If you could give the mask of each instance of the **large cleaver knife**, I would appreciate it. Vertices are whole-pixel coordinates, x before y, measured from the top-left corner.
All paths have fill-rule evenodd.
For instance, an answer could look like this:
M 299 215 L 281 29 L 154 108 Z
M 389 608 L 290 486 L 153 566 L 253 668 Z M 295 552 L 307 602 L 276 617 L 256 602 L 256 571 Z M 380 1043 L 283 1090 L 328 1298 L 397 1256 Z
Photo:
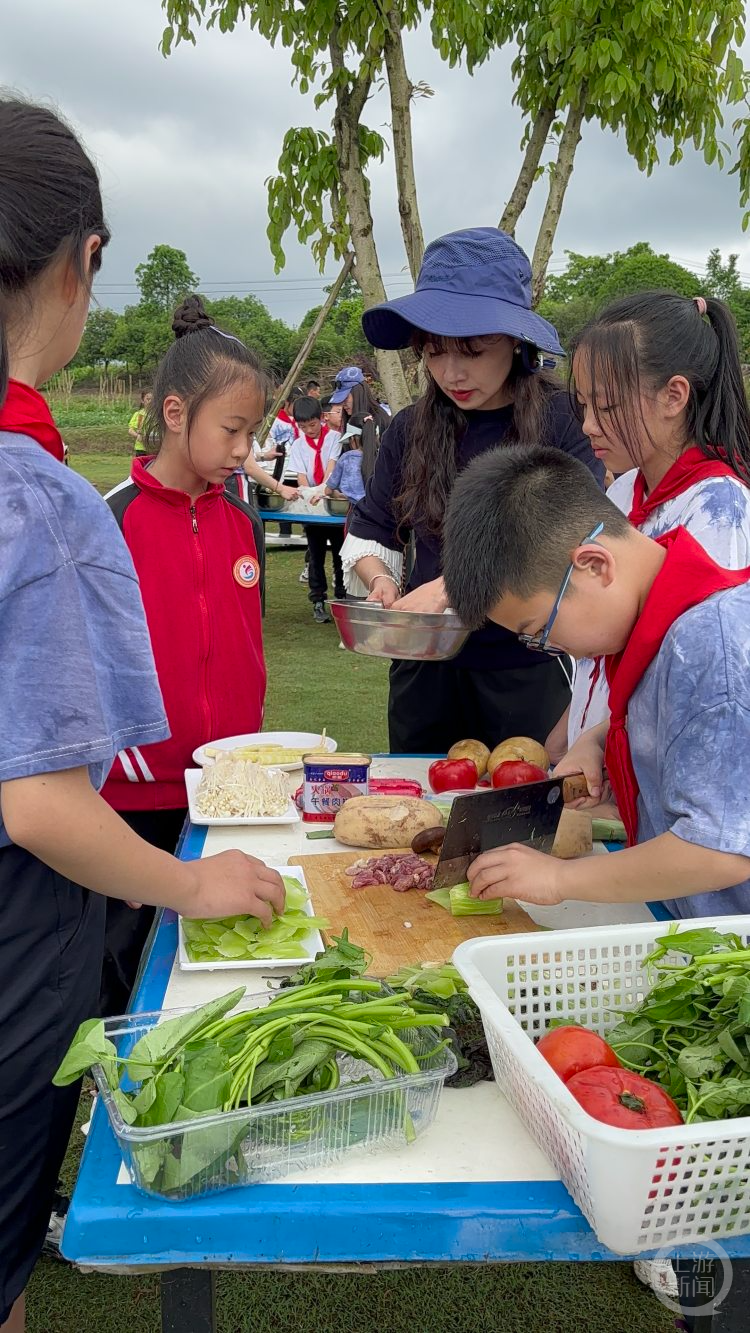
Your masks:
M 466 881 L 469 864 L 481 853 L 513 843 L 528 844 L 543 852 L 551 852 L 564 804 L 590 795 L 583 774 L 457 796 L 452 804 L 432 888 L 446 888 Z

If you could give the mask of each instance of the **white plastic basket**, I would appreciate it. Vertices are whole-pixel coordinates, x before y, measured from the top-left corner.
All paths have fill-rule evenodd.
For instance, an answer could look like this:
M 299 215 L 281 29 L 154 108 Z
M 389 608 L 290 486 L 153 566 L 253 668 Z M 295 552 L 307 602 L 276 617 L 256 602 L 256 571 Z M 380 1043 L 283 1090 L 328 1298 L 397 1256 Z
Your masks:
M 544 933 L 477 938 L 459 945 L 452 957 L 481 1012 L 496 1080 L 530 1133 L 556 1169 L 601 1242 L 618 1254 L 632 1254 L 708 1239 L 717 1240 L 750 1232 L 750 1117 L 643 1131 L 616 1129 L 592 1118 L 582 1108 L 533 1045 L 553 1018 L 583 1025 L 604 1035 L 618 1020 L 611 1010 L 633 1009 L 651 986 L 641 962 L 654 943 L 668 932 L 666 923 L 650 923 Z M 684 921 L 685 929 L 710 926 L 750 939 L 750 915 Z

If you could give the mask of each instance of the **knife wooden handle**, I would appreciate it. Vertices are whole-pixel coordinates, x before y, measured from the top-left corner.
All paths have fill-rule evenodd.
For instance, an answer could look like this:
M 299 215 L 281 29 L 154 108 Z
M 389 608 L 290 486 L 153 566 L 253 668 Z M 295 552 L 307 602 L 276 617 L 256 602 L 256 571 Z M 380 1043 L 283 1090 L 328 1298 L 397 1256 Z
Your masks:
M 581 774 L 567 776 L 563 779 L 562 788 L 563 800 L 566 805 L 576 800 L 591 797 L 585 776 Z

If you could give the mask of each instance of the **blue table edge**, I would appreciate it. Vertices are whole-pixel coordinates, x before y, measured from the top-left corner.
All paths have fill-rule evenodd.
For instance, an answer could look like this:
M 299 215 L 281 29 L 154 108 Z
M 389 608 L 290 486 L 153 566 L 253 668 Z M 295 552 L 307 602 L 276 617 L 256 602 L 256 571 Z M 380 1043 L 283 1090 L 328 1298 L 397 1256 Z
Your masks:
M 60 1247 L 66 1259 L 85 1266 L 122 1269 L 197 1264 L 258 1266 L 291 1264 L 404 1263 L 626 1260 L 600 1243 L 560 1181 L 403 1183 L 375 1185 L 268 1184 L 237 1188 L 176 1204 L 147 1196 L 130 1184 L 116 1185 L 121 1158 L 103 1106 L 96 1105 Z M 165 909 L 158 924 L 144 971 L 131 1007 L 136 1013 L 157 1010 L 163 1002 L 177 946 L 176 915 Z M 201 857 L 208 829 L 186 824 L 176 852 L 183 860 Z M 750 1255 L 750 1236 L 721 1242 L 728 1256 Z M 679 1248 L 681 1257 L 705 1254 L 699 1245 Z M 648 905 L 657 919 L 670 919 L 660 904 Z

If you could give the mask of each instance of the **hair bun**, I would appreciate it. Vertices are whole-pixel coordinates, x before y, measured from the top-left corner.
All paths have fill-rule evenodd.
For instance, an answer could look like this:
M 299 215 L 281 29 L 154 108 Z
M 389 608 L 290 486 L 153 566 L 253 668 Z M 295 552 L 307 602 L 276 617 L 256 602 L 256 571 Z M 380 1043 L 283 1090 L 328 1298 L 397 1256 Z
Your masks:
M 176 338 L 207 328 L 214 327 L 214 321 L 207 313 L 199 296 L 190 296 L 185 299 L 175 311 L 172 322 L 172 328 Z

